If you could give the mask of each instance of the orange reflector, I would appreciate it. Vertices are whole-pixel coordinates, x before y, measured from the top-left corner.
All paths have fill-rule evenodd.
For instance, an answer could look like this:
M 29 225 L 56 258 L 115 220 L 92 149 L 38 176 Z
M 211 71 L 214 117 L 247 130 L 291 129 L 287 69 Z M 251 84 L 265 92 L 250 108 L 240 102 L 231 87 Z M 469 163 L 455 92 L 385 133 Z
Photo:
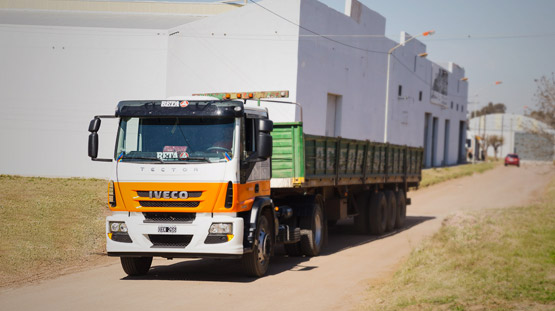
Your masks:
M 109 239 L 112 239 L 112 233 L 111 232 L 109 233 L 108 234 Z
M 231 98 L 231 94 L 226 94 L 225 97 L 226 99 L 230 99 Z
M 234 236 L 233 234 L 228 234 L 227 237 L 228 241 L 232 240 Z
M 237 93 L 237 98 L 240 99 L 242 98 L 242 94 L 241 93 Z
M 248 96 L 249 98 L 253 98 L 254 97 L 253 93 L 249 93 Z

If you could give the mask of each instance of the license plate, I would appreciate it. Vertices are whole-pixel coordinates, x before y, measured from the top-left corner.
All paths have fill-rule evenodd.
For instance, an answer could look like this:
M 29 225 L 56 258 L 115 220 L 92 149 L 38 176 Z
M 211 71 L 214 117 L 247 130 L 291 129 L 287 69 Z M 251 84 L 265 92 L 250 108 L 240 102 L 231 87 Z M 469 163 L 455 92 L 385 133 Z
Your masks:
M 177 229 L 176 230 L 176 226 L 159 226 L 158 228 L 158 232 L 161 233 L 176 233 Z

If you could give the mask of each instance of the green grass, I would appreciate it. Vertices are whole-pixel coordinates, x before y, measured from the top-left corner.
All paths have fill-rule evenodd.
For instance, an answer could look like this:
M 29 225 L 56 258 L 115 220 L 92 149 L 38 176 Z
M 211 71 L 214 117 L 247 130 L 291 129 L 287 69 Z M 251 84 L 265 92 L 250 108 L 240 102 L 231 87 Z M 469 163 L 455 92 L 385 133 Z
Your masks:
M 391 281 L 371 287 L 368 292 L 368 303 L 362 308 L 368 310 L 555 310 L 555 180 L 550 185 L 542 202 L 528 206 L 484 211 L 473 213 L 456 215 L 446 220 L 439 232 L 419 248 L 413 251 L 406 263 L 398 270 Z
M 56 274 L 71 266 L 78 266 L 89 260 L 92 254 L 104 252 L 104 218 L 108 210 L 106 202 L 106 192 L 107 182 L 102 180 L 24 177 L 0 175 L 0 237 L 0 286 L 20 283 L 27 280 L 33 280 L 41 275 Z
M 468 164 L 449 167 L 438 168 L 424 169 L 422 172 L 422 180 L 419 187 L 423 188 L 449 180 L 472 175 L 475 173 L 482 173 L 495 167 L 502 163 L 499 161 L 495 161 L 493 162 L 483 162 L 475 164 Z

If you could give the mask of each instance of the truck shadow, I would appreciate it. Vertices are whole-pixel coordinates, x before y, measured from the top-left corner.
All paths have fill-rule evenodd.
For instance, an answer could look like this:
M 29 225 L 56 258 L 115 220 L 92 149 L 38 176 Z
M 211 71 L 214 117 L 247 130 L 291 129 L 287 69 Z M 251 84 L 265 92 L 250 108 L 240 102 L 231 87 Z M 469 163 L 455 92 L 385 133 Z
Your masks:
M 125 277 L 121 280 L 149 280 L 182 281 L 226 282 L 241 283 L 250 283 L 259 279 L 244 276 L 240 260 L 224 259 L 176 259 L 177 262 L 161 266 L 159 261 L 154 261 L 153 266 L 147 275 L 138 277 Z M 320 256 L 327 256 L 350 248 L 359 246 L 397 234 L 407 230 L 424 222 L 434 219 L 436 217 L 407 216 L 405 227 L 380 236 L 358 234 L 354 230 L 352 222 L 346 221 L 329 228 L 328 243 Z M 288 271 L 300 272 L 313 270 L 319 267 L 309 263 L 310 257 L 290 257 L 286 255 L 283 246 L 278 246 L 275 251 L 275 255 L 271 258 L 271 262 L 267 276 L 276 275 Z
M 321 255 L 324 256 L 329 255 L 351 248 L 389 237 L 411 229 L 411 228 L 427 221 L 435 219 L 437 217 L 419 216 L 406 216 L 405 227 L 380 235 L 366 235 L 357 233 L 354 228 L 352 220 L 339 223 L 337 225 L 333 226 L 328 229 L 329 232 L 328 243 Z

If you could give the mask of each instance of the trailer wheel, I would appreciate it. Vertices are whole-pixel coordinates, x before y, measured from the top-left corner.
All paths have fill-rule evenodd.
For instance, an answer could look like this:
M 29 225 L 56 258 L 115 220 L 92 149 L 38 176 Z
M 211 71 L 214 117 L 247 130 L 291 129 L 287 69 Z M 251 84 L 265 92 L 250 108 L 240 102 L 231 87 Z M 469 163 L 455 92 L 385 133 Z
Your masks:
M 311 217 L 301 217 L 301 238 L 300 245 L 302 253 L 307 256 L 315 256 L 319 255 L 324 244 L 326 236 L 326 224 L 323 213 L 321 200 L 317 198 L 313 204 L 312 209 Z
M 354 221 L 355 231 L 360 234 L 367 234 L 369 230 L 369 202 L 370 194 L 367 192 L 363 192 L 356 196 L 356 200 L 358 212 L 358 216 L 355 216 Z
M 395 227 L 399 229 L 400 228 L 404 227 L 406 218 L 406 199 L 405 194 L 403 190 L 399 190 L 397 193 L 397 215 L 395 225 Z
M 151 266 L 153 257 L 120 257 L 121 264 L 124 271 L 127 275 L 132 276 L 138 276 L 147 274 Z
M 386 232 L 388 232 L 392 231 L 395 227 L 397 215 L 397 202 L 395 193 L 392 191 L 386 191 L 385 194 L 387 202 L 387 209 L 388 217 L 387 221 Z
M 270 223 L 271 216 L 265 213 L 259 217 L 252 252 L 244 254 L 242 258 L 242 263 L 246 273 L 248 276 L 259 277 L 263 276 L 267 272 L 272 251 L 273 245 L 273 235 Z
M 370 201 L 369 219 L 370 229 L 370 233 L 374 235 L 380 235 L 384 233 L 386 229 L 387 225 L 388 216 L 387 203 L 385 196 L 382 192 L 372 194 Z

